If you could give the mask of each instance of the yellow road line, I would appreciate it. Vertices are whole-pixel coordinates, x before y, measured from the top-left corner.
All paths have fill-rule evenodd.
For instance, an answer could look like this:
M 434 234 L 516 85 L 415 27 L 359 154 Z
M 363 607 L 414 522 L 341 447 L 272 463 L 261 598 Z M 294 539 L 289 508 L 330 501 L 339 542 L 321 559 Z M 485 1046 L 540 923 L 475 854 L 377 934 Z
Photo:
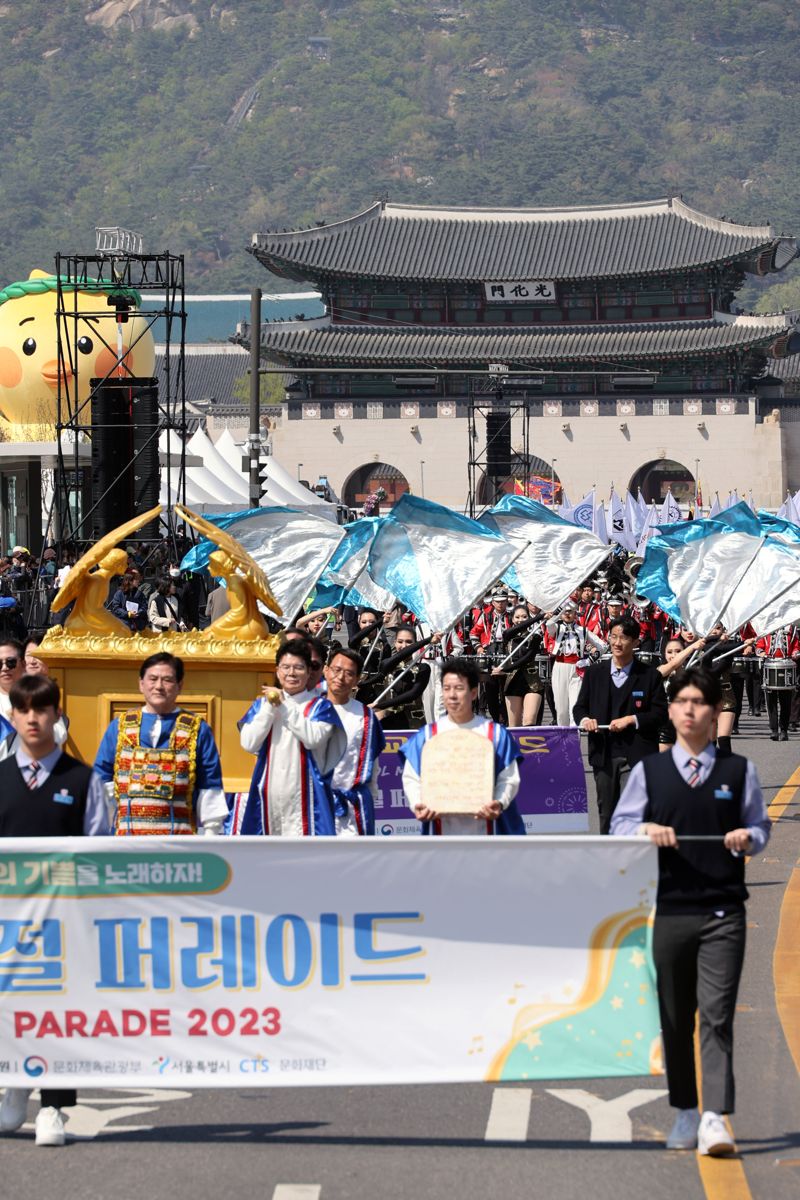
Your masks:
M 779 820 L 792 800 L 800 785 L 800 766 L 776 794 L 768 808 L 768 815 L 773 822 Z
M 780 919 L 773 957 L 773 971 L 776 1005 L 786 1041 L 797 1071 L 800 1073 L 800 948 L 797 937 L 800 919 L 800 870 L 796 864 L 787 885 L 781 907 Z M 769 813 L 773 816 L 773 806 L 780 800 L 782 813 L 790 802 L 800 783 L 800 768 L 777 795 Z
M 780 921 L 773 959 L 773 969 L 777 1010 L 796 1067 L 800 1073 L 800 949 L 797 945 L 796 932 L 800 925 L 800 872 L 795 868 L 787 886 L 782 903 Z M 712 1158 L 698 1153 L 696 1157 L 700 1178 L 707 1200 L 753 1200 L 741 1158 L 737 1156 L 729 1158 Z M 770 819 L 774 822 L 781 818 L 800 787 L 800 767 L 776 794 L 768 809 Z M 702 1086 L 700 1067 L 699 1042 L 696 1034 L 695 1047 L 699 1085 Z
M 725 1158 L 714 1158 L 710 1156 L 704 1156 L 697 1153 L 698 1169 L 701 1181 L 707 1200 L 752 1200 L 752 1195 L 746 1177 L 742 1160 L 736 1156 Z

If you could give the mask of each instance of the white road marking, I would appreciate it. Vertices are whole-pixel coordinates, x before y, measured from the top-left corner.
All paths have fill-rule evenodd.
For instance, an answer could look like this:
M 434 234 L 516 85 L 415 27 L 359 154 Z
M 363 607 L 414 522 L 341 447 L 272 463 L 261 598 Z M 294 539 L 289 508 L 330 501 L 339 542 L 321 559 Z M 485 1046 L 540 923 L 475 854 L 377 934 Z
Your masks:
M 512 1141 L 523 1141 L 527 1140 L 532 1094 L 532 1088 L 495 1088 L 493 1092 L 491 1108 L 485 1133 L 485 1140 Z
M 105 1132 L 113 1134 L 151 1130 L 154 1126 L 147 1124 L 111 1124 L 126 1117 L 139 1117 L 158 1110 L 159 1103 L 188 1098 L 192 1095 L 187 1091 L 164 1089 L 139 1088 L 135 1089 L 115 1089 L 104 1094 L 87 1097 L 79 1091 L 79 1104 L 65 1110 L 67 1136 L 71 1139 L 90 1140 Z M 33 1129 L 33 1123 L 28 1123 L 25 1128 Z
M 319 1200 L 321 1192 L 321 1185 L 307 1184 L 277 1184 L 274 1190 L 272 1200 Z
M 666 1089 L 633 1089 L 611 1100 L 604 1100 L 582 1089 L 573 1088 L 569 1089 L 547 1089 L 548 1094 L 584 1111 L 590 1119 L 590 1142 L 631 1142 L 633 1137 L 632 1124 L 629 1114 L 633 1109 L 650 1103 L 668 1094 Z

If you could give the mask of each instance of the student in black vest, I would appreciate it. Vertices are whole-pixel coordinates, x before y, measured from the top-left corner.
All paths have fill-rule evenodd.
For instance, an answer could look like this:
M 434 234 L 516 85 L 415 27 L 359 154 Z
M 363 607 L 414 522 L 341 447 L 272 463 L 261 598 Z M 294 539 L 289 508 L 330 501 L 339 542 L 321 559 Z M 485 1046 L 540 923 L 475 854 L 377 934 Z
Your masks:
M 18 733 L 13 754 L 0 763 L 0 837 L 67 837 L 111 834 L 102 782 L 89 767 L 62 751 L 55 738 L 55 730 L 60 714 L 60 692 L 57 682 L 45 675 L 25 675 L 11 686 L 11 722 Z M 76 1091 L 41 1088 L 41 1108 L 35 1123 L 35 1144 L 43 1146 L 62 1146 L 65 1141 L 63 1108 L 76 1105 Z M 0 1133 L 12 1132 L 22 1127 L 27 1115 L 28 1089 L 8 1088 L 0 1105 Z
M 586 669 L 572 717 L 578 726 L 589 733 L 588 756 L 595 777 L 601 834 L 608 834 L 612 816 L 620 795 L 623 775 L 644 758 L 658 751 L 659 730 L 667 723 L 667 709 L 662 677 L 656 668 L 642 664 L 634 656 L 640 636 L 640 626 L 633 618 L 622 616 L 613 620 L 609 633 L 611 658 Z M 607 731 L 598 731 L 598 726 L 609 726 Z
M 742 756 L 718 754 L 710 737 L 723 701 L 719 677 L 701 669 L 678 670 L 669 683 L 669 715 L 678 739 L 669 752 L 647 758 L 633 770 L 613 818 L 611 834 L 648 836 L 659 848 L 659 874 L 653 943 L 670 1105 L 679 1110 L 666 1144 L 669 1149 L 699 1149 L 701 1154 L 720 1156 L 733 1153 L 736 1147 L 723 1115 L 734 1111 L 735 1090 L 732 1063 L 734 1013 L 745 948 L 745 907 L 744 854 L 761 852 L 769 837 L 770 823 L 754 765 Z M 699 1115 L 693 1039 L 696 1011 L 699 1006 L 704 1115 Z M 691 836 L 715 836 L 715 841 L 684 841 Z

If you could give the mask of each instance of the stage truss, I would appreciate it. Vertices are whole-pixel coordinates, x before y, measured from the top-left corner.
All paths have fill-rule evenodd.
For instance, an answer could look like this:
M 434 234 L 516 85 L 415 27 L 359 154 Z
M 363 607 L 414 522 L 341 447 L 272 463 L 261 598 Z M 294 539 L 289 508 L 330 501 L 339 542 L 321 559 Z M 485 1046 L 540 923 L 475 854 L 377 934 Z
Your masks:
M 172 559 L 179 559 L 181 551 L 172 497 L 186 504 L 186 440 L 185 347 L 186 321 L 183 257 L 165 253 L 154 255 L 128 252 L 127 243 L 112 239 L 109 248 L 90 255 L 56 254 L 57 299 L 56 308 L 58 348 L 57 453 L 46 539 L 62 548 L 66 543 L 78 550 L 92 541 L 92 519 L 100 503 L 130 464 L 121 462 L 119 474 L 111 480 L 105 492 L 86 503 L 91 468 L 85 454 L 92 435 L 92 401 L 103 384 L 127 376 L 120 360 L 118 347 L 102 339 L 105 347 L 113 353 L 116 362 L 102 379 L 96 381 L 85 401 L 79 401 L 79 386 L 85 381 L 76 349 L 78 323 L 93 317 L 107 319 L 114 302 L 107 293 L 126 288 L 140 293 L 143 307 L 136 312 L 157 345 L 162 364 L 159 374 L 158 419 L 152 433 L 130 460 L 134 463 L 155 438 L 160 448 L 160 489 L 167 497 L 157 533 L 144 531 L 128 540 L 142 545 L 146 555 L 148 544 L 168 542 Z M 96 313 L 77 306 L 79 289 L 99 289 Z M 117 319 L 126 312 L 123 300 L 117 306 Z

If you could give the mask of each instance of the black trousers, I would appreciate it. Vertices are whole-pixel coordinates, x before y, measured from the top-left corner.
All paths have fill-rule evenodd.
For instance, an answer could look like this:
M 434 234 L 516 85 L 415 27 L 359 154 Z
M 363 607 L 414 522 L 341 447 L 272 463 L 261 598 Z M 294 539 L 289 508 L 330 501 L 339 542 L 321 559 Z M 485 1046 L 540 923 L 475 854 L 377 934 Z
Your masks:
M 75 1106 L 77 1103 L 77 1092 L 73 1089 L 41 1089 L 41 1108 L 53 1107 L 58 1108 Z
M 719 1113 L 733 1113 L 735 1103 L 735 1089 L 733 1071 L 733 1025 L 738 988 L 744 957 L 746 928 L 744 908 L 718 916 L 714 914 L 656 914 L 653 931 L 653 956 L 656 968 L 663 1043 L 670 1104 L 677 1108 L 694 1108 L 698 1103 L 693 1039 L 696 1009 L 700 1014 L 700 1050 L 702 1070 L 703 1108 Z
M 599 766 L 593 768 L 596 787 L 600 824 L 599 833 L 605 835 L 609 833 L 612 816 L 618 802 L 626 776 L 630 769 L 627 759 L 622 757 L 612 756 Z
M 767 711 L 771 733 L 777 733 L 779 729 L 783 732 L 787 731 L 790 723 L 792 696 L 792 690 L 773 690 L 765 690 Z

